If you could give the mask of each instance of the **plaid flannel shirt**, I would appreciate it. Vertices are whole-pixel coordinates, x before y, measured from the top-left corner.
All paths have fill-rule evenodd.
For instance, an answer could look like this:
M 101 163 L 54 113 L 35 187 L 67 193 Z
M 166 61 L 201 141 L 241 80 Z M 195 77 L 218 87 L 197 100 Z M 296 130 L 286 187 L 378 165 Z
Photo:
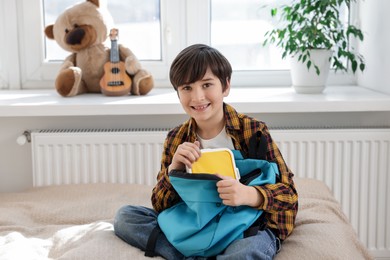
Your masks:
M 287 166 L 276 144 L 272 139 L 266 124 L 243 114 L 238 113 L 234 108 L 227 104 L 224 104 L 224 111 L 227 134 L 232 138 L 235 149 L 240 150 L 244 157 L 248 157 L 248 146 L 250 137 L 259 130 L 266 137 L 268 150 L 266 156 L 267 160 L 277 163 L 280 174 L 276 184 L 270 184 L 254 187 L 264 196 L 264 203 L 258 207 L 266 213 L 267 225 L 282 241 L 287 238 L 293 230 L 298 207 L 298 195 L 293 182 L 293 174 Z M 168 173 L 168 168 L 172 161 L 173 156 L 176 151 L 178 146 L 184 142 L 193 142 L 197 140 L 196 129 L 196 123 L 192 118 L 181 125 L 171 130 L 168 134 L 164 144 L 160 170 L 157 177 L 157 183 L 153 190 L 151 199 L 154 209 L 159 212 L 172 206 L 182 200 L 174 189 L 169 180 Z

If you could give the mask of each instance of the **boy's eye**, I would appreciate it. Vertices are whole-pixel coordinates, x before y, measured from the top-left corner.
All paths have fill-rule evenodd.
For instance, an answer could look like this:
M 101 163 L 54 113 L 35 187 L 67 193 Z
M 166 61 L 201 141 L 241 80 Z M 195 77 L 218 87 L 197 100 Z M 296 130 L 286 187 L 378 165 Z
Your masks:
M 186 91 L 191 90 L 191 86 L 183 86 L 182 89 Z
M 211 86 L 211 84 L 210 83 L 206 83 L 202 86 L 205 88 L 207 88 Z

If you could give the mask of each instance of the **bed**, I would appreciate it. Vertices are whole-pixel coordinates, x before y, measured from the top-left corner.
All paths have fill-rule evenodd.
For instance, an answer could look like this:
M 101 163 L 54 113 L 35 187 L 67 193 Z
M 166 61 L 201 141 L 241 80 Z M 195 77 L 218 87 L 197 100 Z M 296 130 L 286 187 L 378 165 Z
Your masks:
M 0 259 L 144 259 L 143 252 L 125 243 L 113 234 L 113 218 L 118 208 L 126 204 L 150 206 L 151 186 L 132 184 L 79 184 L 33 188 L 24 192 L 12 193 L 0 193 Z M 284 243 L 281 251 L 275 259 L 372 259 L 367 250 L 359 241 L 352 227 L 341 210 L 339 205 L 325 184 L 317 180 L 296 178 L 296 185 L 299 195 L 299 210 L 294 231 Z

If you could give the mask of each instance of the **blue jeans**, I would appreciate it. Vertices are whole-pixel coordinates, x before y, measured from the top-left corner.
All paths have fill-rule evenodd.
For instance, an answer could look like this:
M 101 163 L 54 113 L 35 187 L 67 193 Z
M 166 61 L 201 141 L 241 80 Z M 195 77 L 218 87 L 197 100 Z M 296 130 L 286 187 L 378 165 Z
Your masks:
M 158 213 L 152 209 L 140 206 L 133 206 L 129 205 L 119 209 L 114 220 L 114 228 L 115 234 L 127 243 L 144 251 L 145 251 L 148 239 L 152 231 L 157 225 L 157 219 Z M 266 229 L 257 233 L 257 235 L 237 240 L 230 244 L 221 255 L 217 255 L 216 259 L 220 260 L 225 259 L 272 259 L 280 249 L 280 242 L 270 230 Z M 187 258 L 171 245 L 162 232 L 161 232 L 157 240 L 155 250 L 156 254 L 161 256 L 166 259 L 205 259 L 200 257 L 193 257 Z

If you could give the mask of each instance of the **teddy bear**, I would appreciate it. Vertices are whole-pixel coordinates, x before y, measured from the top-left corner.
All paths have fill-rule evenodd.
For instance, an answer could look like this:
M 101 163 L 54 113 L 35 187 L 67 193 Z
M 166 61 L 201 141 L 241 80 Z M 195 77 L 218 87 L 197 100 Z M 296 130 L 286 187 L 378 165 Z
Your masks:
M 105 92 L 101 86 L 104 76 L 108 74 L 105 65 L 112 62 L 110 55 L 111 48 L 105 45 L 107 39 L 112 25 L 112 18 L 107 9 L 100 7 L 99 0 L 85 0 L 87 1 L 73 5 L 58 16 L 54 24 L 46 26 L 44 31 L 47 38 L 55 40 L 60 47 L 71 53 L 64 61 L 56 78 L 55 83 L 56 90 L 61 96 L 68 97 L 75 96 L 84 93 L 102 93 L 110 96 L 110 92 Z M 128 88 L 125 93 L 115 94 L 114 90 L 111 95 L 121 95 L 125 94 L 140 95 L 146 95 L 154 86 L 154 81 L 152 75 L 142 67 L 134 53 L 128 48 L 121 44 L 116 45 L 118 55 L 126 73 L 126 76 L 130 78 Z

